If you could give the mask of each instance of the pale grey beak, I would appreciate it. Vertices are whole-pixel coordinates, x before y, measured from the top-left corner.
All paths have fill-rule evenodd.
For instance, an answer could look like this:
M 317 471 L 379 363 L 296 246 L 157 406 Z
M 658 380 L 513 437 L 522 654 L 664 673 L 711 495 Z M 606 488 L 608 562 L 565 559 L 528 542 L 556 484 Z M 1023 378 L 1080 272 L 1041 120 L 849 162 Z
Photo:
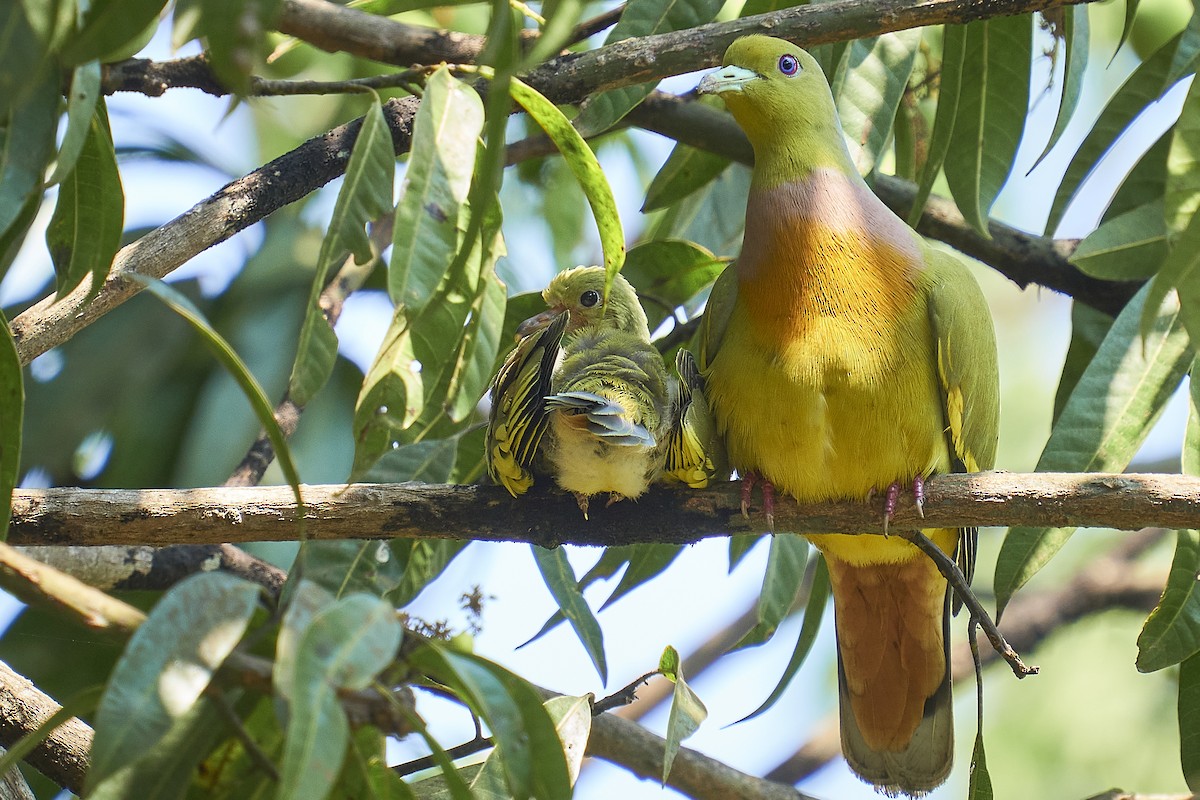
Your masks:
M 523 321 L 517 328 L 516 332 L 517 338 L 523 338 L 548 326 L 557 318 L 559 314 L 564 313 L 564 309 L 560 307 L 551 308 Z
M 709 74 L 702 79 L 697 88 L 700 94 L 721 94 L 727 92 L 739 92 L 751 82 L 760 78 L 759 74 L 751 70 L 736 66 L 729 65 Z

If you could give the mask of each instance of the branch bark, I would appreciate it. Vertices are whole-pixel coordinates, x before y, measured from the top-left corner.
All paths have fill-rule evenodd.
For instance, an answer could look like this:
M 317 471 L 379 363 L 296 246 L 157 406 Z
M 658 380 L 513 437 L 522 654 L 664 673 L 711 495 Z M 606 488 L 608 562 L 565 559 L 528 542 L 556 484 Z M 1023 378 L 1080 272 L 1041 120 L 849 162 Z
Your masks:
M 539 488 L 516 500 L 499 487 L 410 484 L 304 486 L 309 536 L 316 539 L 435 538 L 530 542 L 551 548 L 562 544 L 607 545 L 646 542 L 692 543 L 706 537 L 766 531 L 761 515 L 741 516 L 739 487 L 732 483 L 705 490 L 655 488 L 638 502 L 622 502 L 582 518 L 571 496 Z M 296 537 L 294 501 L 289 487 L 234 487 L 174 490 L 98 490 L 63 488 L 15 491 L 9 541 L 18 544 L 193 544 L 250 541 L 292 540 Z M 910 499 L 904 499 L 891 524 L 892 530 L 1013 524 L 1138 529 L 1146 527 L 1200 528 L 1200 477 L 1153 474 L 1047 473 L 1024 474 L 993 472 L 965 475 L 942 475 L 929 479 L 924 517 L 919 517 Z M 848 500 L 802 504 L 781 496 L 775 506 L 776 531 L 882 533 L 880 504 Z
M 92 728 L 77 718 L 73 717 L 52 731 L 47 738 L 34 748 L 25 760 L 53 781 L 78 795 L 82 795 L 84 777 L 90 764 L 90 749 L 93 737 Z M 25 736 L 37 730 L 39 726 L 61 709 L 61 705 L 40 690 L 31 682 L 0 661 L 0 745 L 10 747 Z
M 714 66 L 731 40 L 752 31 L 789 37 L 806 46 L 920 26 L 1033 12 L 1071 4 L 1078 0 L 947 0 L 835 0 L 667 34 L 629 39 L 591 51 L 559 57 L 536 68 L 522 77 L 557 104 L 580 102 L 587 94 Z M 88 303 L 89 286 L 87 282 L 58 302 L 51 295 L 12 320 L 12 332 L 23 364 L 61 343 L 141 290 L 141 285 L 124 277 L 129 272 L 162 277 L 198 254 L 342 175 L 361 121 L 355 120 L 316 138 L 229 185 L 176 218 L 121 250 L 97 296 Z M 299 29 L 299 11 L 360 14 L 315 0 L 290 0 L 281 18 L 280 30 L 296 30 L 333 48 L 362 55 L 368 43 L 353 37 L 368 26 L 373 37 L 411 36 L 414 31 L 393 29 L 394 21 L 362 13 L 353 29 L 322 23 Z M 407 97 L 384 104 L 397 154 L 407 152 L 417 100 Z M 467 42 L 466 35 L 435 32 L 450 42 Z M 418 53 L 429 64 L 442 60 L 434 50 Z M 409 67 L 412 53 L 393 57 Z M 471 52 L 461 52 L 458 61 L 473 59 Z

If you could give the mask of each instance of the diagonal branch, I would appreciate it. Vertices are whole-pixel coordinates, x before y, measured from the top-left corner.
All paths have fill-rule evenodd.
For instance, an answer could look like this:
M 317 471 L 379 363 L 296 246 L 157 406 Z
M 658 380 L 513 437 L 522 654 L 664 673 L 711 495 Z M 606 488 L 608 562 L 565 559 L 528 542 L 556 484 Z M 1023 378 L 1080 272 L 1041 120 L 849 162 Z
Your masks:
M 746 32 L 765 32 L 791 37 L 801 44 L 812 45 L 920 26 L 1032 12 L 1072 4 L 1072 0 L 919 0 L 835 0 L 672 33 L 625 40 L 594 50 L 553 59 L 523 77 L 557 104 L 578 102 L 591 92 L 620 87 L 713 66 L 730 41 Z M 355 120 L 314 139 L 240 179 L 120 251 L 96 297 L 89 302 L 90 285 L 86 282 L 58 302 L 50 295 L 12 320 L 12 332 L 23 364 L 69 338 L 141 290 L 141 284 L 123 277 L 128 271 L 161 278 L 197 254 L 261 220 L 278 209 L 309 194 L 343 173 L 361 121 Z M 390 100 L 384 107 L 397 154 L 408 152 L 417 100 L 410 98 Z M 363 14 L 376 31 L 389 32 L 389 19 Z M 322 28 L 327 36 L 350 36 L 341 29 Z M 302 5 L 331 9 L 333 4 L 304 0 Z M 338 48 L 354 52 L 353 43 L 345 39 L 337 41 Z M 446 33 L 447 41 L 456 40 L 466 35 Z M 297 7 L 302 0 L 291 0 L 287 8 Z M 285 10 L 281 27 L 291 18 Z
M 303 486 L 310 539 L 432 538 L 528 542 L 551 548 L 562 544 L 611 545 L 644 542 L 691 543 L 707 537 L 766 531 L 761 515 L 742 516 L 740 490 L 734 482 L 705 490 L 655 488 L 638 502 L 621 502 L 582 518 L 571 495 L 539 488 L 516 500 L 499 487 L 409 483 Z M 63 488 L 15 491 L 9 541 L 20 544 L 164 544 L 294 540 L 294 500 L 289 486 L 161 490 L 108 490 Z M 924 518 L 907 499 L 893 518 L 893 530 L 1008 525 L 1102 527 L 1132 530 L 1148 527 L 1200 528 L 1200 477 L 1152 474 L 1045 473 L 1024 474 L 993 472 L 935 476 L 928 483 Z M 776 501 L 775 530 L 880 534 L 882 515 L 876 504 L 849 500 L 802 504 L 785 497 Z

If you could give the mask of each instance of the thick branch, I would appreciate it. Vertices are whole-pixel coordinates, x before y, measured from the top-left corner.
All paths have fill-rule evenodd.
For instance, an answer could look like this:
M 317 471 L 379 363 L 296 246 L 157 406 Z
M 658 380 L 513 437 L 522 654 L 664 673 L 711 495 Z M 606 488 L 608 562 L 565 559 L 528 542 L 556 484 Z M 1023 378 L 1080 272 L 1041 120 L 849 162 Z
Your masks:
M 78 795 L 82 795 L 84 777 L 90 764 L 90 753 L 93 731 L 87 724 L 73 717 L 52 731 L 47 738 L 34 748 L 25 759 L 48 778 Z M 61 709 L 61 705 L 7 665 L 0 661 L 0 745 L 10 747 L 25 736 L 36 731 L 39 726 Z
M 1024 13 L 1070 4 L 1075 0 L 993 0 L 985 5 L 973 0 L 837 0 L 672 33 L 631 39 L 581 54 L 560 57 L 537 68 L 524 77 L 556 103 L 577 102 L 590 93 L 714 66 L 728 43 L 739 35 L 755 31 L 787 36 L 810 45 L 926 25 Z M 237 181 L 119 252 L 109 276 L 93 301 L 87 302 L 90 287 L 87 281 L 57 304 L 52 295 L 16 317 L 11 323 L 22 364 L 61 343 L 139 291 L 142 285 L 124 278 L 126 271 L 162 277 L 195 255 L 328 183 L 344 171 L 360 122 L 356 120 L 316 138 Z M 385 107 L 397 154 L 408 151 L 416 99 L 389 100 Z M 389 37 L 391 20 L 363 13 L 372 30 Z M 312 6 L 328 12 L 333 4 L 293 0 L 286 9 Z M 350 35 L 341 30 L 319 25 L 310 35 Z M 339 40 L 338 48 L 356 52 L 354 42 Z M 465 35 L 433 32 L 453 43 Z M 291 12 L 285 9 L 280 28 L 288 30 Z M 442 58 L 423 52 L 426 63 L 435 63 Z
M 303 487 L 311 537 L 316 539 L 435 538 L 530 542 L 549 547 L 561 544 L 604 545 L 643 542 L 691 543 L 712 536 L 765 531 L 762 516 L 741 517 L 739 489 L 733 483 L 703 491 L 655 489 L 642 499 L 596 510 L 585 521 L 569 495 L 539 490 L 516 500 L 499 487 L 408 484 Z M 177 490 L 90 490 L 65 488 L 15 491 L 10 541 L 20 544 L 187 544 L 294 539 L 293 499 L 289 487 L 232 487 Z M 1145 527 L 1200 528 L 1200 478 L 1179 475 L 1055 473 L 1021 474 L 995 472 L 938 476 L 928 481 L 925 516 L 921 519 L 906 499 L 892 521 L 893 529 L 1006 525 L 1010 524 L 1138 529 Z M 780 497 L 775 510 L 776 531 L 882 533 L 879 503 L 840 501 L 800 505 Z

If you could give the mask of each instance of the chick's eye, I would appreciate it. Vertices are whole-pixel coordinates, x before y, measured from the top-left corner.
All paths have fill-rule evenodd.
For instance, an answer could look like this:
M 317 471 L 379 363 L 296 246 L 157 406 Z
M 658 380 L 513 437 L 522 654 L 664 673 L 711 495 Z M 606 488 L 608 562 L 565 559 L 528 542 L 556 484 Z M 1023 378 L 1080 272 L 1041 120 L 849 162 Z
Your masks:
M 778 67 L 780 72 L 786 76 L 793 76 L 798 73 L 800 68 L 798 60 L 795 56 L 789 54 L 781 55 L 778 61 Z
M 580 303 L 583 307 L 588 308 L 594 307 L 600 300 L 600 293 L 594 290 L 586 290 L 580 297 Z

